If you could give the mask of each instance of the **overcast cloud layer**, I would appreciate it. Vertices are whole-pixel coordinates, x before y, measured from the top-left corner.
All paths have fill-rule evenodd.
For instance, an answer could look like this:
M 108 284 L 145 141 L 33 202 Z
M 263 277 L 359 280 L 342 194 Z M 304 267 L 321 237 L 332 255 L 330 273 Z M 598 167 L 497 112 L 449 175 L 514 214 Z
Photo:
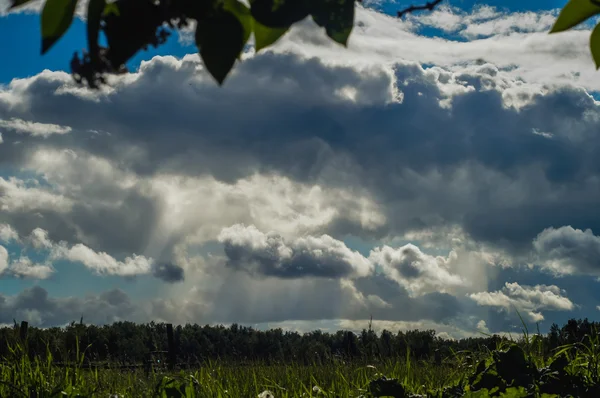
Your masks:
M 589 94 L 600 87 L 587 47 L 588 30 L 548 37 L 555 12 L 508 14 L 483 6 L 468 14 L 451 8 L 401 21 L 362 8 L 348 50 L 329 42 L 308 22 L 294 29 L 271 52 L 246 54 L 222 88 L 216 86 L 196 56 L 155 58 L 142 64 L 138 72 L 113 79 L 113 88 L 94 93 L 75 86 L 67 73 L 47 71 L 0 88 L 0 282 L 9 284 L 14 278 L 43 281 L 16 294 L 0 294 L 0 324 L 18 317 L 45 326 L 67 323 L 85 313 L 88 321 L 102 323 L 120 319 L 267 324 L 331 321 L 334 327 L 360 328 L 371 315 L 385 328 L 434 327 L 446 336 L 464 337 L 480 331 L 505 332 L 515 323 L 517 309 L 531 322 L 544 321 L 579 308 L 595 310 L 597 302 L 575 303 L 560 283 L 565 276 L 587 278 L 600 276 L 600 213 L 595 210 L 600 199 L 600 104 Z M 153 275 L 159 281 L 156 299 L 143 302 L 122 289 L 81 296 L 50 297 L 42 282 L 56 275 L 58 262 L 83 267 L 96 277 Z M 497 280 L 508 267 L 552 278 L 552 283 L 523 283 Z M 449 41 L 419 35 L 420 26 L 434 26 L 458 38 Z

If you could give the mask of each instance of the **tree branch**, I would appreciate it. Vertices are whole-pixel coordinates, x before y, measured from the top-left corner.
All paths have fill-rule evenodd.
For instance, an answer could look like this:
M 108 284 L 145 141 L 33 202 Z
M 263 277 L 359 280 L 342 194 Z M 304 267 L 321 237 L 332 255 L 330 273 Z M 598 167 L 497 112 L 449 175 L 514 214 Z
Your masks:
M 431 11 L 435 9 L 435 7 L 439 5 L 443 0 L 432 0 L 423 5 L 417 6 L 411 5 L 411 6 L 397 12 L 398 19 L 399 18 L 400 18 L 406 14 L 415 12 L 416 11 L 426 10 Z

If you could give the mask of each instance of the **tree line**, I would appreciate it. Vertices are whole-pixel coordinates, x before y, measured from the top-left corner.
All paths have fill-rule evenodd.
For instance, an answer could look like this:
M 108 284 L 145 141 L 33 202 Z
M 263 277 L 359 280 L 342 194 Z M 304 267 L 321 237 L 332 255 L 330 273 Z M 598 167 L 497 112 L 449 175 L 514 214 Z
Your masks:
M 439 360 L 461 351 L 479 352 L 486 349 L 492 350 L 509 337 L 496 335 L 484 335 L 456 340 L 442 338 L 433 330 L 415 330 L 392 332 L 387 330 L 377 333 L 369 327 L 358 333 L 343 330 L 332 333 L 317 331 L 302 334 L 297 332 L 274 329 L 263 331 L 235 324 L 228 327 L 192 324 L 174 326 L 175 357 L 178 363 L 194 364 L 214 360 L 231 361 L 237 363 L 260 361 L 271 363 L 321 363 L 336 359 L 345 360 L 401 358 L 410 357 L 417 360 Z M 103 363 L 139 364 L 147 362 L 151 352 L 168 351 L 166 324 L 153 322 L 141 324 L 125 321 L 101 326 L 73 322 L 65 327 L 39 328 L 29 327 L 26 344 L 29 355 L 45 358 L 50 354 L 54 362 L 67 362 L 75 360 L 77 351 L 85 353 L 85 361 L 92 363 Z M 595 336 L 600 323 L 586 320 L 571 319 L 563 327 L 553 324 L 547 334 L 537 336 L 546 354 L 560 346 L 584 341 L 587 336 Z M 15 321 L 15 327 L 0 328 L 0 358 L 8 358 L 12 349 L 20 342 L 18 326 Z

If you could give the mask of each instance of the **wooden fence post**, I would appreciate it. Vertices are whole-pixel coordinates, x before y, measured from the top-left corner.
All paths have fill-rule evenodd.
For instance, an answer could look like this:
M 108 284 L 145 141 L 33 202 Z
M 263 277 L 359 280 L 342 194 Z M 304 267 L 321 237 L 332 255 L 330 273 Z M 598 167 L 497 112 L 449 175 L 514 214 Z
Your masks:
M 22 321 L 20 327 L 20 338 L 22 343 L 25 343 L 27 340 L 28 326 L 28 322 L 24 321 Z
M 28 322 L 24 321 L 22 321 L 19 330 L 19 334 L 21 346 L 25 354 L 28 354 L 28 343 L 27 339 L 28 331 Z
M 169 365 L 171 369 L 174 369 L 176 364 L 176 357 L 175 344 L 174 342 L 173 327 L 170 323 L 166 325 L 167 329 L 168 351 L 168 357 Z

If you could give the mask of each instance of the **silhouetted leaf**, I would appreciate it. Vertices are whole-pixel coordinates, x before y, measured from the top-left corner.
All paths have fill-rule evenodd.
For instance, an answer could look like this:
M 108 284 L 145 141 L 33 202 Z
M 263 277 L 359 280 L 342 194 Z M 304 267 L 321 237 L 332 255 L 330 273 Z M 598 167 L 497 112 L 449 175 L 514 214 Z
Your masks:
M 355 0 L 313 0 L 313 8 L 311 12 L 312 17 L 316 24 L 325 28 L 327 35 L 335 41 L 345 46 L 352 30 L 354 24 L 355 4 Z
M 235 0 L 227 0 L 224 7 L 208 17 L 198 21 L 195 37 L 200 54 L 209 73 L 216 79 L 218 83 L 222 84 L 244 47 L 252 30 L 252 21 L 249 10 L 242 4 Z
M 562 354 L 553 360 L 553 362 L 549 365 L 550 370 L 557 372 L 564 372 L 564 371 L 566 367 L 569 363 L 569 361 L 566 355 Z
M 273 44 L 286 33 L 289 29 L 289 27 L 281 28 L 272 28 L 262 25 L 258 21 L 254 21 L 254 33 L 256 44 L 255 42 L 256 52 Z
M 310 13 L 307 0 L 250 0 L 251 10 L 252 16 L 260 23 L 265 26 L 273 28 L 287 28 L 293 24 L 307 17 Z
M 397 379 L 387 379 L 385 376 L 375 380 L 372 380 L 369 384 L 369 392 L 375 397 L 386 397 L 403 398 L 406 396 L 406 392 L 403 386 L 399 383 Z
M 600 24 L 594 28 L 590 37 L 590 46 L 593 58 L 595 62 L 596 69 L 600 69 Z
M 41 53 L 45 54 L 52 45 L 56 43 L 68 29 L 72 22 L 77 4 L 77 0 L 47 0 L 42 11 L 41 20 L 42 46 Z
M 567 4 L 561 11 L 557 19 L 550 32 L 551 33 L 559 32 L 567 30 L 575 26 L 593 16 L 600 13 L 600 7 L 596 5 L 590 0 L 570 0 Z
M 237 0 L 226 0 L 224 6 L 224 10 L 229 12 L 233 14 L 238 20 L 241 24 L 243 29 L 243 42 L 242 49 L 248 40 L 253 30 L 253 26 L 254 20 L 252 16 L 248 7 L 242 3 Z M 238 58 L 241 54 L 241 50 L 238 54 Z

